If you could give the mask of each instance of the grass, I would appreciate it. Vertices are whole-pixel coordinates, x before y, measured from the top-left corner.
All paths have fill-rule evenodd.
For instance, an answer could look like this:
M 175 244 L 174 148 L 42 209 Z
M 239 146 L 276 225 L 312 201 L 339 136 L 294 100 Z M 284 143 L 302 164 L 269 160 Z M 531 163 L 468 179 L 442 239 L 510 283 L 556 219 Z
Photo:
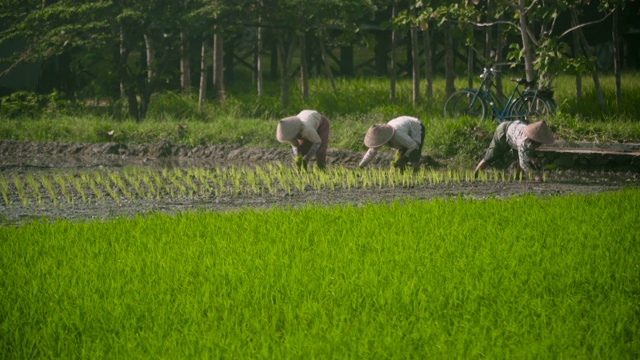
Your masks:
M 98 222 L 35 222 L 19 227 L 0 227 L 0 358 L 303 358 L 636 358 L 640 353 L 639 335 L 640 286 L 637 218 L 640 190 L 627 190 L 613 193 L 544 198 L 529 196 L 500 200 L 473 201 L 457 198 L 326 208 L 247 210 L 227 214 L 191 212 L 174 216 L 162 215 Z
M 278 119 L 295 114 L 303 109 L 315 109 L 327 115 L 331 123 L 330 147 L 363 152 L 362 138 L 371 124 L 385 122 L 397 116 L 406 115 L 418 117 L 425 125 L 427 132 L 423 153 L 436 158 L 447 159 L 447 163 L 468 165 L 477 162 L 479 156 L 486 147 L 496 124 L 489 121 L 480 124 L 466 119 L 442 119 L 442 108 L 444 101 L 444 79 L 436 79 L 433 99 L 422 99 L 417 105 L 411 104 L 411 84 L 407 79 L 399 80 L 397 101 L 390 105 L 388 98 L 388 79 L 360 78 L 356 79 L 338 79 L 336 93 L 331 92 L 328 80 L 312 79 L 309 102 L 302 101 L 295 86 L 292 91 L 292 100 L 288 108 L 283 108 L 278 101 L 279 92 L 276 83 L 268 83 L 263 97 L 258 97 L 246 85 L 230 86 L 227 101 L 221 104 L 209 101 L 203 110 L 198 111 L 196 97 L 174 93 L 156 94 L 150 106 L 148 118 L 140 124 L 128 119 L 112 108 L 123 105 L 117 102 L 101 114 L 93 109 L 77 110 L 70 113 L 46 113 L 36 118 L 7 118 L 0 122 L 0 139 L 22 141 L 102 142 L 109 141 L 134 144 L 155 143 L 163 139 L 190 146 L 217 144 L 233 144 L 269 148 L 283 146 L 275 140 L 275 129 Z M 555 98 L 559 105 L 559 114 L 548 122 L 563 140 L 572 141 L 621 142 L 640 142 L 640 125 L 637 120 L 640 115 L 640 91 L 637 86 L 638 73 L 627 73 L 622 77 L 624 104 L 620 115 L 615 112 L 613 76 L 601 75 L 608 108 L 606 113 L 597 108 L 592 82 L 585 80 L 583 101 L 577 103 L 572 77 L 562 76 L 556 81 Z M 467 86 L 465 79 L 461 76 L 455 84 L 459 88 Z M 113 129 L 114 136 L 106 135 Z M 0 117 L 7 116 L 0 112 Z
M 311 206 L 300 209 L 245 210 L 233 213 L 189 212 L 173 216 L 157 214 L 104 221 L 32 221 L 19 226 L 0 226 L 0 358 L 586 358 L 636 358 L 640 356 L 640 280 L 637 216 L 640 190 L 632 189 L 604 194 L 540 198 L 529 196 L 481 201 L 454 198 L 323 208 Z M 26 173 L 0 174 L 0 188 L 6 208 L 60 206 L 141 199 L 240 196 L 246 193 L 280 195 L 351 188 L 409 187 L 428 184 L 522 181 L 502 171 L 483 172 L 478 180 L 471 179 L 470 169 L 458 165 L 481 154 L 489 140 L 476 134 L 491 134 L 495 124 L 441 118 L 442 93 L 413 107 L 407 82 L 400 83 L 397 104 L 388 104 L 386 79 L 338 80 L 339 93 L 332 94 L 321 80 L 313 80 L 310 103 L 304 103 L 294 95 L 289 110 L 279 107 L 273 83 L 263 98 L 231 92 L 227 104 L 208 103 L 204 112 L 198 111 L 193 98 L 178 94 L 157 94 L 146 122 L 137 123 L 111 115 L 56 115 L 46 118 L 1 119 L 0 138 L 12 140 L 148 143 L 165 139 L 188 145 L 229 143 L 263 147 L 283 146 L 274 140 L 275 120 L 309 107 L 327 113 L 331 121 L 332 147 L 363 151 L 362 138 L 369 125 L 400 115 L 420 116 L 427 127 L 424 153 L 457 160 L 441 171 L 423 169 L 417 176 L 380 169 L 357 171 L 334 167 L 327 172 L 298 174 L 285 165 L 272 163 L 263 168 L 221 168 L 178 171 L 128 168 L 50 173 L 35 178 Z M 584 104 L 572 104 L 569 80 L 563 80 L 555 91 L 561 112 L 549 123 L 562 138 L 572 141 L 640 141 L 637 101 L 630 103 L 619 116 L 599 115 L 587 90 Z M 636 88 L 624 88 L 632 99 L 640 98 Z

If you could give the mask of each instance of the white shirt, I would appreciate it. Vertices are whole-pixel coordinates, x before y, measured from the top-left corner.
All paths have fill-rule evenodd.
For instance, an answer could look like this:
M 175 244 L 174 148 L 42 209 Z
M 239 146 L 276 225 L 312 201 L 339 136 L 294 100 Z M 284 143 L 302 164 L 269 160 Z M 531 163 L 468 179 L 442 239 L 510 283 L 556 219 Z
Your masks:
M 395 132 L 388 144 L 393 148 L 399 150 L 404 150 L 404 156 L 408 157 L 411 152 L 418 148 L 421 142 L 422 132 L 422 123 L 416 118 L 408 116 L 402 116 L 391 120 L 387 124 L 394 128 Z M 377 154 L 379 147 L 377 148 L 369 148 L 359 165 L 361 167 L 368 165 L 373 160 Z
M 297 116 L 302 121 L 303 127 L 301 133 L 301 137 L 313 143 L 321 143 L 322 141 L 317 131 L 320 126 L 322 122 L 322 115 L 314 110 L 302 110 Z
M 303 110 L 296 116 L 301 120 L 302 128 L 298 136 L 290 141 L 294 156 L 298 156 L 298 150 L 299 144 L 297 138 L 300 138 L 311 142 L 313 145 L 305 157 L 306 162 L 310 160 L 322 143 L 322 141 L 317 131 L 322 122 L 322 115 L 318 112 L 314 110 Z

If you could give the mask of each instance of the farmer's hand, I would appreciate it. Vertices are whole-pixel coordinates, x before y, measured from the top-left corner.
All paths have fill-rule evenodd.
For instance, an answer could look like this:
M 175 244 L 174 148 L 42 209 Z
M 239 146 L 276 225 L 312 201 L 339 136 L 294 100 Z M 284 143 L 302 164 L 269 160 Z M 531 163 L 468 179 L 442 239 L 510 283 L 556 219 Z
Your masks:
M 542 176 L 541 175 L 536 173 L 534 176 L 534 181 L 539 182 L 543 181 L 542 180 Z

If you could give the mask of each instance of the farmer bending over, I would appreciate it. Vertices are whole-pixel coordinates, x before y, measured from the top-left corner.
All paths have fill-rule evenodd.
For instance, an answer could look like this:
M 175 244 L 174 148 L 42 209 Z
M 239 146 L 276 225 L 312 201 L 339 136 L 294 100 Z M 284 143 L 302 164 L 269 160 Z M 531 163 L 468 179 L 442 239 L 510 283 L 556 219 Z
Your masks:
M 296 116 L 288 117 L 279 121 L 277 128 L 276 137 L 279 142 L 291 144 L 295 161 L 296 168 L 307 170 L 307 164 L 315 154 L 317 163 L 317 167 L 322 170 L 326 167 L 326 160 L 329 138 L 329 120 L 323 115 L 314 110 L 303 110 Z
M 544 121 L 539 121 L 528 125 L 520 121 L 513 121 L 511 122 L 503 122 L 497 128 L 483 159 L 478 164 L 474 172 L 474 177 L 477 177 L 479 171 L 491 165 L 504 158 L 505 154 L 512 150 L 516 151 L 519 159 L 517 173 L 524 171 L 529 172 L 535 170 L 534 181 L 541 181 L 541 174 L 536 168 L 533 156 L 533 151 L 543 144 L 550 144 L 554 142 L 553 134 L 551 130 Z
M 380 147 L 387 144 L 392 148 L 396 150 L 395 159 L 391 165 L 403 171 L 409 162 L 415 171 L 419 170 L 421 155 L 425 133 L 425 127 L 417 118 L 406 116 L 402 116 L 391 120 L 386 124 L 377 124 L 370 127 L 367 132 L 364 139 L 364 143 L 369 149 L 363 158 L 359 165 L 360 168 L 364 167 L 370 163 L 375 157 Z

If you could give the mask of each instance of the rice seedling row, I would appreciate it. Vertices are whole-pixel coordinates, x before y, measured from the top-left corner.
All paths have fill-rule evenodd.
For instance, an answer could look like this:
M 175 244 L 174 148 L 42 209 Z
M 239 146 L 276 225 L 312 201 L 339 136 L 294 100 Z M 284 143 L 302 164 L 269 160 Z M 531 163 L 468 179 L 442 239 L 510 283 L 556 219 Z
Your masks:
M 376 168 L 356 169 L 334 167 L 326 171 L 301 172 L 279 163 L 274 165 L 220 168 L 164 169 L 137 168 L 60 171 L 47 172 L 36 177 L 28 173 L 21 174 L 17 173 L 0 177 L 0 189 L 6 208 L 18 204 L 25 206 L 68 206 L 78 203 L 97 203 L 108 199 L 117 203 L 141 199 L 175 199 L 196 200 L 220 197 L 251 195 L 270 195 L 312 192 L 331 192 L 341 189 L 363 189 L 408 188 L 419 186 L 444 185 L 478 182 L 513 182 L 523 180 L 502 171 L 483 173 L 475 180 L 470 170 L 445 170 L 423 169 L 416 173 L 408 171 L 403 173 L 393 169 Z

